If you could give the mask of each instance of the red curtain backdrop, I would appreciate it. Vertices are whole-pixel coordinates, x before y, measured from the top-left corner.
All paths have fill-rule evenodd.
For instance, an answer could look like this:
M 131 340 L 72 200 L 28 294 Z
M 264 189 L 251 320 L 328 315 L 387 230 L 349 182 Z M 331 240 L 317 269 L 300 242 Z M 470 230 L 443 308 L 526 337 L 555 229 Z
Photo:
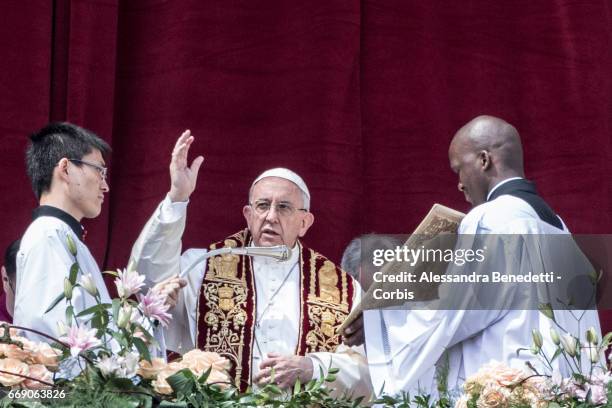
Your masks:
M 204 246 L 245 226 L 241 213 L 251 181 L 264 169 L 284 165 L 302 174 L 311 191 L 315 222 L 305 241 L 337 262 L 347 241 L 364 232 L 409 233 L 435 201 L 467 211 L 448 165 L 447 147 L 456 129 L 478 114 L 496 114 L 514 124 L 523 137 L 527 175 L 575 233 L 612 233 L 611 159 L 612 151 L 612 8 L 607 1 L 398 1 L 238 1 L 64 0 L 10 1 L 0 4 L 0 110 L 3 144 L 0 154 L 3 221 L 0 231 L 0 249 L 24 232 L 36 204 L 25 173 L 24 154 L 28 134 L 51 120 L 67 120 L 92 129 L 111 144 L 110 191 L 101 217 L 86 221 L 88 245 L 106 270 L 125 266 L 138 231 L 167 191 L 169 155 L 177 136 L 188 127 L 197 136 L 192 155 L 203 154 L 206 158 L 189 208 L 184 247 Z M 612 319 L 603 314 L 608 329 Z

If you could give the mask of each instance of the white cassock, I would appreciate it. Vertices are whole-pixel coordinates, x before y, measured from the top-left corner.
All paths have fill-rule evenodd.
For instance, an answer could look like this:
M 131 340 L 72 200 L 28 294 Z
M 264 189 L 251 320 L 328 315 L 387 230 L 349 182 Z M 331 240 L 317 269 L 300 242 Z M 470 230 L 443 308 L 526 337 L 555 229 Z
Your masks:
M 270 258 L 254 257 L 253 262 L 258 316 L 253 347 L 253 377 L 259 370 L 259 365 L 270 351 L 293 356 L 298 340 L 298 324 L 300 312 L 299 251 L 294 249 L 290 260 L 280 263 Z M 149 286 L 179 274 L 205 253 L 207 249 L 190 249 L 181 254 L 181 238 L 185 227 L 187 202 L 173 203 L 166 197 L 146 224 L 132 250 L 131 261 L 139 272 L 145 274 Z M 181 354 L 195 348 L 196 320 L 197 303 L 207 263 L 204 259 L 184 276 L 189 284 L 180 292 L 177 306 L 172 310 L 173 318 L 165 332 L 165 341 L 168 348 Z M 357 395 L 371 395 L 371 390 L 367 364 L 362 347 L 350 348 L 340 345 L 336 353 L 320 352 L 307 354 L 313 361 L 313 377 L 318 378 L 321 367 L 326 374 L 329 365 L 340 368 L 336 384 L 341 392 L 349 389 Z M 353 304 L 357 304 L 361 296 L 361 289 L 355 281 L 355 296 Z
M 448 351 L 448 389 L 452 390 L 458 387 L 482 366 L 492 360 L 504 362 L 515 368 L 523 368 L 525 361 L 533 361 L 528 352 L 517 355 L 517 349 L 528 347 L 532 344 L 532 329 L 539 329 L 546 340 L 553 322 L 537 310 L 525 310 L 513 306 L 522 293 L 517 293 L 512 285 L 504 286 L 509 292 L 496 299 L 501 306 L 498 310 L 472 310 L 479 296 L 487 296 L 486 289 L 476 284 L 471 287 L 476 293 L 462 292 L 447 293 L 443 283 L 440 287 L 440 299 L 447 295 L 461 297 L 464 307 L 447 310 L 371 310 L 364 312 L 364 324 L 367 354 L 374 391 L 378 394 L 384 386 L 384 393 L 395 394 L 401 391 L 422 392 L 437 395 L 435 365 L 445 363 L 444 351 Z M 502 195 L 496 199 L 478 206 L 470 211 L 460 225 L 459 234 L 494 234 L 490 239 L 497 239 L 499 234 L 567 234 L 567 230 L 562 231 L 540 220 L 533 208 L 525 201 L 510 195 Z M 520 272 L 545 270 L 558 254 L 536 245 L 524 244 L 516 251 L 501 251 L 495 255 L 498 265 L 514 265 Z M 578 312 L 555 310 L 555 319 L 565 328 L 581 338 L 590 326 L 601 332 L 596 309 Z M 569 370 L 561 358 L 554 362 L 562 373 Z M 554 351 L 552 342 L 547 340 L 544 349 L 549 357 Z M 461 235 L 456 248 L 470 248 L 470 243 L 462 242 Z M 531 292 L 538 292 L 544 286 L 533 284 Z M 464 235 L 465 239 L 473 240 L 475 235 Z M 536 266 L 534 259 L 540 260 L 542 265 Z
M 75 260 L 68 247 L 67 236 L 71 237 L 77 248 L 77 259 L 80 267 L 79 278 L 84 274 L 91 274 L 100 294 L 102 302 L 109 303 L 110 298 L 99 268 L 87 247 L 64 221 L 52 216 L 41 216 L 32 222 L 22 238 L 17 256 L 16 289 L 14 317 L 14 324 L 20 326 L 34 329 L 55 337 L 58 337 L 57 321 L 66 322 L 66 303 L 63 299 L 52 310 L 45 314 L 46 310 L 58 296 L 64 292 L 64 279 L 68 278 L 70 269 Z M 95 299 L 82 288 L 73 289 L 72 303 L 76 314 L 96 304 Z M 27 337 L 37 341 L 51 341 L 29 332 L 24 332 Z

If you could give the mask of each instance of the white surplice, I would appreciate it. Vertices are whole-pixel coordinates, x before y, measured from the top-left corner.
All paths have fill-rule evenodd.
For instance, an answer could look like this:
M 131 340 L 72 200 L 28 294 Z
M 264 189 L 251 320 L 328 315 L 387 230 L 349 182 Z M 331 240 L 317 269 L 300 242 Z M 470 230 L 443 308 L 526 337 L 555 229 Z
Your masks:
M 55 308 L 47 313 L 45 311 L 59 295 L 64 292 L 64 279 L 68 278 L 70 269 L 75 260 L 68 247 L 67 236 L 71 237 L 76 246 L 77 252 L 76 258 L 80 267 L 79 278 L 84 274 L 91 274 L 94 282 L 99 291 L 103 303 L 110 303 L 110 298 L 99 268 L 87 247 L 67 224 L 58 218 L 51 216 L 42 216 L 35 219 L 30 225 L 22 238 L 16 261 L 17 268 L 14 324 L 37 330 L 54 337 L 58 336 L 57 321 L 66 322 L 66 300 L 60 301 Z M 82 288 L 74 288 L 72 298 L 75 315 L 96 304 L 95 299 Z M 25 335 L 33 340 L 50 342 L 45 338 L 26 331 Z
M 526 353 L 517 356 L 517 349 L 531 346 L 533 329 L 539 329 L 546 339 L 553 322 L 537 310 L 520 310 L 512 307 L 517 297 L 515 292 L 497 298 L 499 304 L 507 306 L 494 310 L 471 310 L 478 296 L 486 293 L 482 285 L 470 288 L 481 293 L 455 293 L 444 293 L 444 283 L 440 286 L 441 298 L 445 295 L 458 296 L 465 300 L 465 310 L 372 310 L 364 312 L 364 322 L 367 354 L 374 391 L 394 394 L 401 391 L 422 392 L 436 395 L 436 364 L 448 364 L 448 386 L 451 390 L 457 388 L 483 365 L 493 360 L 505 362 L 513 367 L 523 368 L 526 360 L 534 360 Z M 566 233 L 540 220 L 531 206 L 523 200 L 509 195 L 502 195 L 496 199 L 476 207 L 469 212 L 460 225 L 459 234 L 555 234 Z M 538 246 L 525 243 L 519 248 L 518 253 L 497 253 L 498 265 L 516 265 L 518 273 L 539 270 L 544 271 L 549 265 L 547 258 L 557 254 L 538 252 L 545 251 Z M 574 334 L 583 337 L 587 328 L 593 327 L 600 333 L 599 321 L 596 309 L 582 312 L 556 310 L 555 315 L 557 322 Z M 556 359 L 555 366 L 563 372 L 568 372 L 563 359 Z M 549 356 L 555 351 L 549 340 L 544 347 Z M 457 247 L 470 248 L 469 243 L 462 242 L 461 235 Z M 538 259 L 543 265 L 531 265 L 532 259 Z M 505 285 L 506 290 L 513 292 L 513 285 Z M 469 240 L 475 236 L 463 235 Z M 537 291 L 535 284 L 532 291 Z
M 256 341 L 252 346 L 253 354 L 253 377 L 257 374 L 260 364 L 269 352 L 293 355 L 298 343 L 300 307 L 300 291 L 299 252 L 296 245 L 289 261 L 280 262 L 264 257 L 254 257 L 253 262 L 259 327 L 254 328 Z M 181 238 L 185 227 L 187 202 L 172 203 L 167 196 L 146 224 L 132 250 L 131 261 L 139 272 L 146 275 L 148 285 L 152 285 L 170 277 L 180 274 L 206 253 L 207 249 L 190 249 L 181 254 Z M 165 339 L 168 349 L 183 353 L 195 347 L 197 301 L 207 263 L 204 259 L 184 276 L 189 284 L 180 292 L 177 306 L 172 310 L 173 318 L 165 333 Z M 320 352 L 308 354 L 314 365 L 313 377 L 317 378 L 321 368 L 325 374 L 330 366 L 341 368 L 335 384 L 340 392 L 349 390 L 358 395 L 370 395 L 371 391 L 367 364 L 362 347 L 350 348 L 340 345 L 336 353 Z M 361 299 L 361 287 L 355 282 L 354 305 Z M 272 297 L 282 284 L 277 294 Z

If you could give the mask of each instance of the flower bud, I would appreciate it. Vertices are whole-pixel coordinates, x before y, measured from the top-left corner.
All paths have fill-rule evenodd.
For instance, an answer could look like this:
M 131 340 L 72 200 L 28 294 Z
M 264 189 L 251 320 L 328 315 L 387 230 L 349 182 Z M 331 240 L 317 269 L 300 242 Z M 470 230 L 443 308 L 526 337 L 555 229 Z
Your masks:
M 117 325 L 120 328 L 126 328 L 130 322 L 131 320 L 132 311 L 133 311 L 132 307 L 128 305 L 124 305 L 119 311 Z
M 544 315 L 550 319 L 554 321 L 555 320 L 554 313 L 552 307 L 550 303 L 543 303 L 538 306 L 539 311 Z
M 588 355 L 591 362 L 591 363 L 595 364 L 599 362 L 599 359 L 600 355 L 598 347 L 594 343 L 590 343 L 586 345 Z
M 598 342 L 598 336 L 596 331 L 594 327 L 590 327 L 587 331 L 586 334 L 586 338 L 588 343 L 596 345 Z
M 570 334 L 566 334 L 561 337 L 561 343 L 565 352 L 570 356 L 574 358 L 577 354 L 577 339 L 571 335 Z
M 68 248 L 71 254 L 76 257 L 77 253 L 77 250 L 76 245 L 71 235 L 67 234 L 66 236 Z
M 68 278 L 65 278 L 64 283 L 64 296 L 65 296 L 67 300 L 71 300 L 72 296 L 73 287 Z
M 538 350 L 542 348 L 543 344 L 543 338 L 541 333 L 537 329 L 533 329 L 532 332 L 532 337 L 534 345 Z
M 64 336 L 68 333 L 68 329 L 63 321 L 59 320 L 57 323 L 57 332 L 59 336 Z
M 530 348 L 530 350 L 533 355 L 537 355 L 539 353 L 541 348 L 536 346 L 534 343 Z
M 609 345 L 611 340 L 612 340 L 612 332 L 609 332 L 603 337 L 602 342 L 602 347 L 605 348 Z
M 550 330 L 550 336 L 554 344 L 558 346 L 559 345 L 561 340 L 560 339 L 558 332 L 556 331 L 554 327 L 551 327 Z
M 90 295 L 95 296 L 97 295 L 98 291 L 96 286 L 93 280 L 91 273 L 90 274 L 84 275 L 79 282 L 79 283 Z

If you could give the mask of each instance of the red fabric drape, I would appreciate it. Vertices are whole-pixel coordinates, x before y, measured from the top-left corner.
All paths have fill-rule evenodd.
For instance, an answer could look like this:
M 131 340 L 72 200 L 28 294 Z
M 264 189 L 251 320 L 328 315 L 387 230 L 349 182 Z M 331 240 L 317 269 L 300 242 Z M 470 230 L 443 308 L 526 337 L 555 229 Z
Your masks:
M 107 268 L 123 267 L 140 228 L 168 189 L 168 160 L 173 143 L 182 130 L 189 127 L 197 137 L 192 153 L 206 155 L 197 190 L 191 200 L 185 246 L 202 246 L 243 227 L 241 212 L 251 180 L 263 169 L 286 165 L 302 175 L 311 189 L 316 220 L 305 242 L 336 261 L 350 238 L 363 232 L 409 233 L 434 201 L 467 210 L 447 162 L 447 146 L 455 130 L 475 115 L 485 113 L 501 116 L 515 125 L 523 137 L 527 174 L 574 232 L 612 233 L 610 178 L 612 151 L 612 11 L 608 2 L 594 0 L 577 3 L 558 0 L 497 2 L 335 1 L 288 2 L 206 1 L 15 1 L 0 4 L 1 85 L 0 112 L 3 128 L 1 203 L 5 218 L 0 236 L 1 248 L 24 231 L 35 203 L 24 172 L 23 157 L 27 134 L 52 119 L 67 119 L 95 131 L 112 144 L 110 191 L 102 216 L 87 223 L 89 244 L 96 258 Z

